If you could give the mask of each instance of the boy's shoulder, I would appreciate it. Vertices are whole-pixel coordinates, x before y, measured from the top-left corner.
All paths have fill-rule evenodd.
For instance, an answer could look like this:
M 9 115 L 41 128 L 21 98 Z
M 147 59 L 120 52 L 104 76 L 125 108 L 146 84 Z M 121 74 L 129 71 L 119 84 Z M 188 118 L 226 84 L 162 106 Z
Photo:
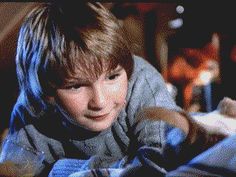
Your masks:
M 141 56 L 133 55 L 134 64 L 134 68 L 141 70 L 145 69 L 150 70 L 150 69 L 156 71 L 158 70 L 148 61 L 142 57 Z
M 145 75 L 150 75 L 155 74 L 160 75 L 160 74 L 157 69 L 146 60 L 143 58 L 139 56 L 135 55 L 133 55 L 134 65 L 133 73 L 133 77 L 138 76 L 138 77 L 142 77 L 143 73 L 145 73 Z
M 150 65 L 150 63 L 147 63 L 149 62 L 142 57 L 137 55 L 133 55 L 134 65 L 135 66 L 142 67 L 143 66 Z
M 11 113 L 10 122 L 10 127 L 15 129 L 19 129 L 29 124 L 32 124 L 39 119 L 39 118 L 34 116 L 30 114 L 30 112 L 22 102 L 18 99 L 13 108 Z M 42 118 L 40 116 L 41 120 Z

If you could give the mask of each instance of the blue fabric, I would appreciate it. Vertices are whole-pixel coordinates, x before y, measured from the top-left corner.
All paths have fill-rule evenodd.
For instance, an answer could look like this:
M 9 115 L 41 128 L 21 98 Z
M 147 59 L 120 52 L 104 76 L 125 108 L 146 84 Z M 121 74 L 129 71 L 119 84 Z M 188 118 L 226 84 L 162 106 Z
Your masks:
M 213 111 L 212 102 L 212 87 L 210 82 L 209 84 L 208 84 L 204 86 L 203 87 L 204 93 L 204 97 L 206 104 L 206 111 L 209 112 Z
M 57 161 L 54 165 L 49 175 L 49 177 L 89 177 L 118 177 L 122 176 L 126 177 L 131 176 L 145 172 L 146 173 L 154 172 L 159 174 L 163 177 L 166 172 L 164 169 L 159 167 L 153 160 L 154 159 L 149 159 L 152 155 L 156 154 L 157 155 L 152 157 L 157 160 L 158 160 L 159 152 L 158 148 L 142 147 L 141 147 L 138 152 L 136 157 L 128 164 L 126 166 L 125 163 L 126 159 L 122 159 L 118 161 L 111 165 L 111 167 L 107 168 L 97 168 L 89 169 L 89 164 L 95 159 L 91 158 L 87 160 L 67 159 L 62 159 Z
M 54 165 L 48 177 L 65 177 L 69 176 L 74 177 L 97 177 L 97 176 L 101 177 L 105 177 L 109 176 L 111 177 L 122 176 L 127 177 L 134 176 L 138 176 L 141 174 L 151 174 L 155 176 L 164 176 L 167 172 L 165 168 L 172 165 L 176 165 L 180 162 L 176 159 L 175 163 L 170 163 L 170 159 L 172 159 L 174 154 L 179 152 L 174 152 L 173 150 L 179 151 L 179 147 L 181 143 L 182 143 L 186 136 L 180 129 L 173 129 L 168 136 L 167 141 L 167 145 L 166 149 L 170 149 L 163 152 L 159 148 L 155 147 L 145 146 L 140 147 L 136 153 L 135 157 L 127 163 L 128 160 L 126 156 L 123 159 L 116 161 L 106 168 L 94 168 L 90 166 L 100 160 L 109 161 L 109 157 L 94 156 L 87 160 L 69 159 L 62 159 L 57 161 Z
M 168 177 L 179 176 L 189 177 L 204 176 L 218 176 L 222 177 L 223 176 L 227 177 L 232 176 L 236 176 L 236 135 L 229 137 L 214 146 L 201 154 L 197 156 L 187 164 L 182 166 L 175 170 L 167 174 Z
M 107 176 L 118 177 L 123 172 L 124 168 L 103 168 L 93 169 L 89 169 L 88 166 L 90 159 L 88 160 L 67 159 L 66 159 L 64 159 L 57 161 L 57 162 L 53 167 L 49 175 L 49 177 L 69 177 L 67 176 L 74 177 L 90 177 L 95 176 L 95 177 L 99 176 L 103 177 Z
M 71 177 L 99 177 L 97 176 L 102 177 L 110 177 L 108 176 L 116 177 L 120 177 L 124 169 L 114 169 L 111 168 L 107 169 L 98 169 L 83 171 L 77 172 L 70 175 L 68 176 Z
M 184 165 L 171 172 L 166 172 L 165 169 L 162 169 L 153 162 L 158 160 L 159 153 L 157 148 L 149 147 L 143 147 L 139 149 L 137 157 L 125 168 L 120 167 L 116 168 L 110 168 L 92 169 L 90 170 L 85 168 L 87 162 L 78 160 L 70 162 L 71 166 L 76 168 L 70 175 L 63 173 L 57 173 L 51 172 L 49 177 L 62 177 L 66 176 L 73 177 L 109 177 L 107 176 L 115 177 L 122 176 L 120 177 L 140 176 L 144 176 L 145 174 L 149 176 L 156 176 L 177 177 L 181 176 L 182 177 L 225 177 L 236 176 L 236 135 L 224 140 L 208 150 L 201 154 L 196 157 L 187 164 Z M 68 163 L 67 159 L 66 161 L 58 163 L 54 168 L 54 170 L 57 165 L 57 168 L 66 171 L 63 167 L 64 163 Z

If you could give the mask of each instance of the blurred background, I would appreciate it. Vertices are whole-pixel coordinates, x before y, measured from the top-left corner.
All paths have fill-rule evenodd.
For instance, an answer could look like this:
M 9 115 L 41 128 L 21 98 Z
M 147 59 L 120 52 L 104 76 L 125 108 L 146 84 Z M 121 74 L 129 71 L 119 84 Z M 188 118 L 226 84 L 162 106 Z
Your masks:
M 236 87 L 233 80 L 236 76 L 236 26 L 236 7 L 232 4 L 225 1 L 198 1 L 191 0 L 187 1 L 165 2 L 133 3 L 129 2 L 125 3 L 101 3 L 106 7 L 119 19 L 120 23 L 124 28 L 131 43 L 132 53 L 143 57 L 153 65 L 163 76 L 166 82 L 168 89 L 178 105 L 191 112 L 209 112 L 215 109 L 222 98 L 226 96 L 236 100 Z M 35 2 L 0 2 L 0 108 L 0 130 L 1 136 L 4 136 L 4 131 L 8 129 L 10 113 L 18 94 L 18 85 L 15 72 L 15 63 L 16 45 L 19 28 L 25 15 L 35 6 L 39 4 Z

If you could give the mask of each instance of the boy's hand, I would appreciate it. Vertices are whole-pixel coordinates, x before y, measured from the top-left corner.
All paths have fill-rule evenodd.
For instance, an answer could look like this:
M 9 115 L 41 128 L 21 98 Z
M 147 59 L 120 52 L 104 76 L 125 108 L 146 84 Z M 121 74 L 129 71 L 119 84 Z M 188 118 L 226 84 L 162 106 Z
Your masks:
M 217 108 L 219 111 L 219 113 L 225 115 L 236 119 L 236 101 L 231 99 L 227 97 L 224 98 L 224 99 L 219 102 L 221 103 L 219 103 Z

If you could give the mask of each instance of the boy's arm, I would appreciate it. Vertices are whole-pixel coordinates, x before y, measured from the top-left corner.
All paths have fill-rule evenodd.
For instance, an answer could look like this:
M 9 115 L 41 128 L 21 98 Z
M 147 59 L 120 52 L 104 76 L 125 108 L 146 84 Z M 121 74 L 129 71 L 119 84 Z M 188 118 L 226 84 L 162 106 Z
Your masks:
M 219 141 L 226 137 L 223 130 L 222 132 L 220 129 L 217 131 L 209 131 L 205 125 L 204 121 L 198 122 L 193 119 L 187 112 L 181 111 L 175 111 L 168 109 L 160 107 L 151 107 L 143 109 L 138 115 L 136 120 L 141 121 L 144 119 L 148 119 L 156 121 L 164 121 L 169 124 L 173 126 L 181 129 L 187 136 L 186 140 L 185 141 L 189 144 L 193 144 L 197 142 L 200 138 L 204 146 L 207 148 L 215 144 Z
M 173 99 L 168 92 L 164 81 L 160 74 L 154 70 L 153 71 L 151 67 L 147 70 L 143 70 L 138 73 L 139 75 L 135 81 L 132 91 L 132 98 L 128 105 L 132 108 L 129 109 L 136 113 L 134 117 L 134 121 L 131 124 L 133 131 L 134 137 L 130 136 L 130 138 L 137 142 L 137 149 L 143 146 L 155 147 L 159 151 L 160 157 L 166 162 L 157 162 L 158 165 L 166 169 L 171 169 L 182 164 L 178 158 L 180 158 L 184 159 L 183 163 L 189 160 L 206 149 L 206 145 L 199 142 L 196 135 L 200 135 L 204 137 L 207 144 L 211 144 L 208 140 L 208 135 L 203 132 L 201 128 L 195 125 L 195 122 L 189 122 L 184 116 L 179 113 L 177 113 L 182 111 L 182 109 L 176 105 Z M 159 109 L 155 114 L 155 111 L 150 113 L 151 115 L 153 112 L 153 117 L 148 118 L 143 113 L 141 116 L 142 117 L 140 122 L 140 114 L 143 110 L 148 109 L 157 108 L 155 107 L 163 108 L 162 113 Z M 169 112 L 165 114 L 164 110 L 173 110 Z M 189 151 L 189 155 L 183 151 Z M 176 161 L 175 165 L 171 164 Z M 175 126 L 180 127 L 175 129 Z M 182 158 L 182 155 L 185 156 L 185 158 Z M 176 159 L 174 162 L 173 158 Z M 167 158 L 167 156 L 171 158 Z
M 144 151 L 143 156 L 141 153 L 142 158 L 147 159 L 144 161 L 151 161 L 155 164 L 167 171 L 172 170 L 185 163 L 186 163 L 197 155 L 201 153 L 221 140 L 225 138 L 225 135 L 218 133 L 213 133 L 209 132 L 200 125 L 190 118 L 189 115 L 183 112 L 178 112 L 164 108 L 156 107 L 152 107 L 150 108 L 146 108 L 138 114 L 138 121 L 136 131 L 139 146 L 148 147 L 142 151 Z M 149 153 L 150 152 L 156 155 L 144 155 Z M 163 133 L 163 136 L 159 135 Z

